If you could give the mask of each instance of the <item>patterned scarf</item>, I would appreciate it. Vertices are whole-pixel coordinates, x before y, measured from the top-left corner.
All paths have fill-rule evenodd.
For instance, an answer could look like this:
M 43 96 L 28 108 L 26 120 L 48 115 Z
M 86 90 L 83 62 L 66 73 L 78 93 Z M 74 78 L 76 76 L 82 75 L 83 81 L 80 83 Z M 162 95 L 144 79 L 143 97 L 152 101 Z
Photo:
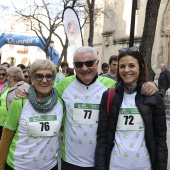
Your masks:
M 56 90 L 53 87 L 49 96 L 42 98 L 44 99 L 38 100 L 37 97 L 34 86 L 32 84 L 29 89 L 29 93 L 28 98 L 30 102 L 36 111 L 44 113 L 52 110 L 55 105 L 56 105 L 58 98 Z

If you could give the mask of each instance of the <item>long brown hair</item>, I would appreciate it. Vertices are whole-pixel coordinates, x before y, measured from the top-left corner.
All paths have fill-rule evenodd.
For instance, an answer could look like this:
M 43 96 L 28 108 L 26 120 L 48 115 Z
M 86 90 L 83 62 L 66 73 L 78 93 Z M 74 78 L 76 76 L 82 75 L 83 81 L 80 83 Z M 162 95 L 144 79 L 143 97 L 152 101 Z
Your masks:
M 122 52 L 118 55 L 118 60 L 117 75 L 117 80 L 118 82 L 122 80 L 121 76 L 120 78 L 119 69 L 119 63 L 120 59 L 127 56 L 131 56 L 136 59 L 137 59 L 139 66 L 139 73 L 138 82 L 144 82 L 142 83 L 146 82 L 146 76 L 147 70 L 146 63 L 143 56 L 142 55 L 140 51 L 136 51 L 129 50 Z

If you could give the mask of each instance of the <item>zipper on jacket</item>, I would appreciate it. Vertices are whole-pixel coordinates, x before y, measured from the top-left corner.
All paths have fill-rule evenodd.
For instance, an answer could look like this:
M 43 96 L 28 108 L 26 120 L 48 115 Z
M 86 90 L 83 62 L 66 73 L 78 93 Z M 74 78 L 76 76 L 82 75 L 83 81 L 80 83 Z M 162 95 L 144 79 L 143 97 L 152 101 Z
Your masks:
M 144 123 L 145 126 L 146 123 L 144 117 L 144 115 L 143 115 L 141 110 L 139 106 L 139 103 L 136 101 L 139 99 L 136 99 L 140 97 L 140 94 L 138 97 L 136 94 L 135 100 L 136 106 L 138 109 Z M 148 147 L 149 145 L 147 140 L 146 139 L 146 135 L 144 135 L 145 143 L 146 143 L 146 147 L 150 155 L 150 151 Z M 146 134 L 146 127 L 145 129 L 144 132 L 145 130 L 144 134 Z M 152 161 L 151 163 L 151 168 L 152 166 Z M 150 160 L 151 160 L 151 159 L 150 158 Z

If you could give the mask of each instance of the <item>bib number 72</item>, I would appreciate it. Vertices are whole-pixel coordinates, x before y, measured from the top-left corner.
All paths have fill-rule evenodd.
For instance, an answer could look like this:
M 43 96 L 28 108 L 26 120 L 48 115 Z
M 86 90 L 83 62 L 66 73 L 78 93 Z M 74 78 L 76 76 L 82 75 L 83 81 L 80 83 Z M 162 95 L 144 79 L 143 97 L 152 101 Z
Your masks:
M 134 125 L 133 120 L 134 120 L 134 116 L 130 115 L 131 116 L 124 116 L 125 120 L 125 125 Z

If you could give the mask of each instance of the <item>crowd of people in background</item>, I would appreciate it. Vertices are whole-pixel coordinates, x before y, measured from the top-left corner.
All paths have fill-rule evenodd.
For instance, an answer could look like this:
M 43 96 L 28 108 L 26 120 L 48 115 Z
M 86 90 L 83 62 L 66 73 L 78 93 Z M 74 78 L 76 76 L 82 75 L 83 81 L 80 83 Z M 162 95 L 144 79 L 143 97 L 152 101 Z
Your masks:
M 166 64 L 162 63 L 161 62 L 160 69 L 161 70 L 158 81 L 158 86 L 159 90 L 162 94 L 163 95 L 163 99 L 165 110 L 166 108 L 166 100 L 165 102 L 166 93 L 168 89 L 169 87 L 170 89 L 170 72 L 167 68 Z
M 61 64 L 61 70 L 48 59 L 41 59 L 35 60 L 29 67 L 25 67 L 22 63 L 12 67 L 5 62 L 0 65 L 0 164 L 0 170 L 6 170 L 23 169 L 28 170 L 32 169 L 41 170 L 60 170 L 58 167 L 60 132 L 63 132 L 61 152 L 61 170 L 123 170 L 129 169 L 134 170 L 152 169 L 157 170 L 167 170 L 167 162 L 168 154 L 166 140 L 166 120 L 164 104 L 162 99 L 161 88 L 159 92 L 155 82 L 146 82 L 146 64 L 143 57 L 139 51 L 127 50 L 118 55 L 112 55 L 107 63 L 101 64 L 102 73 L 98 74 L 99 60 L 95 48 L 84 46 L 79 48 L 74 52 L 73 59 L 74 68 L 70 68 L 68 62 L 64 61 Z M 109 88 L 114 89 L 115 95 L 109 102 Z

